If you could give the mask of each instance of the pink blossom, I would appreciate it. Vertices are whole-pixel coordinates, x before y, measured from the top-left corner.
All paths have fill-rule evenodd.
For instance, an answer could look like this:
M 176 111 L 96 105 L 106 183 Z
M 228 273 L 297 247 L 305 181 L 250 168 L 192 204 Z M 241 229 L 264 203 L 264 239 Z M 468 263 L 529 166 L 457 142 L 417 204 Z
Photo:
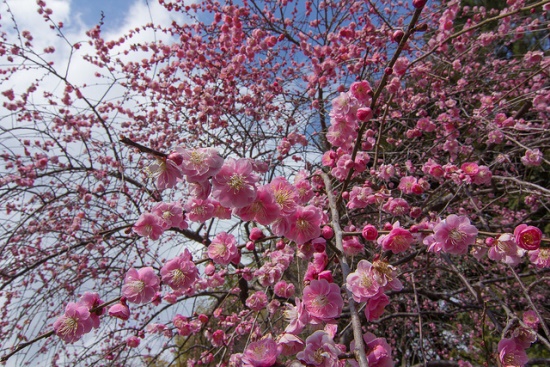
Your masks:
M 209 258 L 213 260 L 217 264 L 224 265 L 228 265 L 238 254 L 238 249 L 236 245 L 236 240 L 234 236 L 225 232 L 221 232 L 213 239 L 211 243 L 208 247 L 208 254 Z
M 380 284 L 375 280 L 371 270 L 372 264 L 366 260 L 361 260 L 357 265 L 357 269 L 346 277 L 346 286 L 351 293 L 356 302 L 365 302 L 379 293 L 380 289 Z
M 298 244 L 302 244 L 308 241 L 320 236 L 321 232 L 320 228 L 322 217 L 321 212 L 318 208 L 311 205 L 304 207 L 299 206 L 292 215 L 290 219 L 291 224 L 289 230 L 284 236 Z
M 258 176 L 254 174 L 252 166 L 247 159 L 242 159 L 236 160 L 229 158 L 225 162 L 221 169 L 213 178 L 213 187 L 212 196 L 220 202 L 223 206 L 231 208 L 241 208 L 251 204 L 256 199 L 257 191 L 255 184 L 259 180 Z
M 384 338 L 376 338 L 376 336 L 371 333 L 365 333 L 363 338 L 366 344 L 368 367 L 393 367 L 394 363 L 391 357 L 391 348 L 388 344 Z
M 90 313 L 88 309 L 87 305 L 71 302 L 66 306 L 64 315 L 60 317 L 54 322 L 53 327 L 56 334 L 64 341 L 68 343 L 73 343 L 81 338 L 83 334 L 88 333 L 92 329 L 94 322 L 90 317 Z
M 157 187 L 161 190 L 174 187 L 176 184 L 178 179 L 182 179 L 182 172 L 173 160 L 168 159 L 159 159 L 148 167 L 147 171 L 150 177 L 156 178 Z
M 498 346 L 499 360 L 502 366 L 503 367 L 520 367 L 525 365 L 528 361 L 528 357 L 523 348 L 517 344 L 514 338 L 510 339 L 503 339 L 499 342 Z
M 435 226 L 433 230 L 434 232 L 434 238 L 437 243 L 439 243 L 444 251 L 453 254 L 466 254 L 468 251 L 468 246 L 474 244 L 478 233 L 478 231 L 476 227 L 470 224 L 469 218 L 465 216 L 459 216 L 452 214 Z
M 223 346 L 225 342 L 226 335 L 224 331 L 220 329 L 218 329 L 212 333 L 211 342 L 213 346 L 218 347 Z
M 182 206 L 178 203 L 163 203 L 161 202 L 154 206 L 152 210 L 152 213 L 160 218 L 163 229 L 175 228 L 184 229 L 188 228 L 188 226 L 184 219 L 183 210 Z
M 163 282 L 168 285 L 174 290 L 184 291 L 188 288 L 192 287 L 199 277 L 199 272 L 192 260 L 192 256 L 189 251 L 190 250 L 185 249 L 183 254 L 169 261 L 162 267 L 160 272 Z
M 368 300 L 364 310 L 365 316 L 368 321 L 373 321 L 378 319 L 384 312 L 385 308 L 389 303 L 389 298 L 383 293 L 379 293 Z
M 176 151 L 181 154 L 182 159 L 181 168 L 182 173 L 186 175 L 187 181 L 192 182 L 201 182 L 205 181 L 210 177 L 216 175 L 220 170 L 224 162 L 223 158 L 219 156 L 217 150 L 213 148 L 200 148 L 192 150 L 188 149 L 177 148 Z
M 390 197 L 387 202 L 383 205 L 382 209 L 387 212 L 395 216 L 399 216 L 406 215 L 409 213 L 410 209 L 408 202 L 404 199 L 400 198 L 394 198 Z
M 139 338 L 135 336 L 131 336 L 127 338 L 126 341 L 127 346 L 131 348 L 135 348 L 139 346 L 140 342 L 140 338 Z
M 256 199 L 251 204 L 241 208 L 235 209 L 234 213 L 245 221 L 257 221 L 259 224 L 266 225 L 270 224 L 280 216 L 280 207 L 275 201 L 275 196 L 269 186 L 263 186 L 259 188 L 258 187 Z
M 399 253 L 405 251 L 410 247 L 414 240 L 413 235 L 409 231 L 398 226 L 394 226 L 388 235 L 384 235 L 379 237 L 377 243 L 386 251 L 390 250 L 394 253 Z
M 478 185 L 490 185 L 491 183 L 492 177 L 492 173 L 488 167 L 483 165 L 478 167 L 478 172 L 473 178 L 473 182 Z
M 293 334 L 287 333 L 283 333 L 278 339 L 277 343 L 278 347 L 281 351 L 281 356 L 287 356 L 294 355 L 304 349 L 304 342 L 300 338 Z
M 154 240 L 158 240 L 164 231 L 163 224 L 162 220 L 156 215 L 149 213 L 143 213 L 139 218 L 132 228 L 134 232 L 141 236 L 148 237 Z
M 542 232 L 539 228 L 532 226 L 528 226 L 525 224 L 521 224 L 515 228 L 514 233 L 514 237 L 517 245 L 522 248 L 529 251 L 538 249 L 542 240 Z
M 285 298 L 289 298 L 293 296 L 295 292 L 295 288 L 294 284 L 285 282 L 286 281 L 280 281 L 275 284 L 274 289 L 274 293 L 279 297 Z
M 383 260 L 375 259 L 372 264 L 371 272 L 373 277 L 381 287 L 388 288 L 397 291 L 401 290 L 403 288 L 403 284 L 397 279 L 397 272 L 394 266 Z
M 242 359 L 243 363 L 243 367 L 269 367 L 274 365 L 279 354 L 276 343 L 271 337 L 267 337 L 260 340 L 249 344 L 243 353 Z
M 123 286 L 122 287 L 122 293 L 129 302 L 141 304 L 149 302 L 153 299 L 160 288 L 160 280 L 152 267 L 145 267 L 138 270 L 131 268 L 126 274 Z
M 373 192 L 372 188 L 368 186 L 354 186 L 349 194 L 349 201 L 347 205 L 349 209 L 361 208 L 365 208 L 369 203 L 369 197 Z
M 186 212 L 189 220 L 196 222 L 203 223 L 208 220 L 212 218 L 214 214 L 215 206 L 214 201 L 207 199 L 201 200 L 203 199 L 190 198 L 184 206 Z
M 305 308 L 305 303 L 301 302 L 299 298 L 295 298 L 295 307 L 287 303 L 286 309 L 283 313 L 285 318 L 289 323 L 284 332 L 297 335 L 301 333 L 310 320 L 310 317 L 308 313 Z
M 526 325 L 535 330 L 537 330 L 540 320 L 537 315 L 535 311 L 531 310 L 529 310 L 524 312 L 523 317 L 523 321 Z
M 272 191 L 275 199 L 275 203 L 279 206 L 280 211 L 283 216 L 286 216 L 294 213 L 296 209 L 297 205 L 297 198 L 298 194 L 296 188 L 292 185 L 283 177 L 276 177 L 268 185 Z
M 254 311 L 260 311 L 265 308 L 268 302 L 268 299 L 266 294 L 262 291 L 257 291 L 248 297 L 245 303 L 247 307 Z
M 81 298 L 80 298 L 78 303 L 83 305 L 87 307 L 90 312 L 90 317 L 92 321 L 93 328 L 98 328 L 100 324 L 100 320 L 99 317 L 105 313 L 105 308 L 100 308 L 92 313 L 92 309 L 96 308 L 104 303 L 100 298 L 98 293 L 92 292 L 85 292 Z
M 550 266 L 550 248 L 540 248 L 534 251 L 529 251 L 529 258 L 532 263 L 539 268 L 549 268 Z
M 316 323 L 331 321 L 333 319 L 341 315 L 343 304 L 343 300 L 341 296 L 340 288 L 337 284 L 331 283 L 323 279 L 319 280 L 312 280 L 310 284 L 306 286 L 303 292 L 303 300 L 305 307 L 312 319 Z
M 343 245 L 344 253 L 347 256 L 355 256 L 357 255 L 365 252 L 364 245 L 360 243 L 357 237 L 353 236 L 351 237 L 344 237 L 342 245 Z
M 368 81 L 359 81 L 351 84 L 350 89 L 350 93 L 355 99 L 361 103 L 366 106 L 370 105 L 371 98 L 372 94 L 372 89 Z
M 540 166 L 542 162 L 542 158 L 543 156 L 539 149 L 536 149 L 532 150 L 530 149 L 525 152 L 525 155 L 521 158 L 521 162 L 526 166 Z
M 363 227 L 362 234 L 363 238 L 364 238 L 369 241 L 373 241 L 377 239 L 378 235 L 378 233 L 377 228 L 370 224 L 368 224 Z
M 325 331 L 316 331 L 306 339 L 306 345 L 305 349 L 297 354 L 296 357 L 305 364 L 309 366 L 332 367 L 337 366 L 339 361 L 338 356 L 340 353 L 333 340 Z
M 517 265 L 520 261 L 525 251 L 521 249 L 516 245 L 514 237 L 510 233 L 506 233 L 499 236 L 494 246 L 491 246 L 488 252 L 488 257 L 493 260 L 497 261 L 501 261 L 507 264 L 513 265 Z
M 120 303 L 117 303 L 110 307 L 108 311 L 109 316 L 118 318 L 119 319 L 124 320 L 128 320 L 130 316 L 130 312 L 129 308 L 126 303 L 124 296 Z

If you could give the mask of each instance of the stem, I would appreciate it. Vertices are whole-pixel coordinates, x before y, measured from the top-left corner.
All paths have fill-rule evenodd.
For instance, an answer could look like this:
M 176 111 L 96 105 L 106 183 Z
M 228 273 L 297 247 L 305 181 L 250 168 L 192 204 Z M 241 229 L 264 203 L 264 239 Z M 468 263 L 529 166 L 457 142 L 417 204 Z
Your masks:
M 321 175 L 324 181 L 328 200 L 331 212 L 331 221 L 335 236 L 336 247 L 340 251 L 341 255 L 339 257 L 343 278 L 345 280 L 350 272 L 350 268 L 346 256 L 344 255 L 343 242 L 342 244 L 343 232 L 339 223 L 340 219 L 336 201 L 332 191 L 332 185 L 329 176 L 323 172 Z M 359 364 L 359 367 L 368 367 L 368 364 L 365 352 L 365 348 L 361 323 L 355 302 L 350 291 L 346 287 L 346 293 L 348 298 L 353 332 L 355 342 L 354 355 Z

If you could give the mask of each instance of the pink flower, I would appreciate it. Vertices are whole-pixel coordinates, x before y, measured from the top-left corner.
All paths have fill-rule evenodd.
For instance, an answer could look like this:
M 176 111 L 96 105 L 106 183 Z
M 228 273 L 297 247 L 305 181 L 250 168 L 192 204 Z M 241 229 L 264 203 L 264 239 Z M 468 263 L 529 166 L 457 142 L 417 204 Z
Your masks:
M 389 288 L 396 291 L 403 289 L 403 285 L 397 278 L 397 272 L 395 268 L 387 262 L 379 259 L 375 259 L 372 264 L 372 268 L 371 270 L 373 278 L 377 281 L 379 285 L 385 289 Z
M 540 248 L 534 251 L 529 251 L 529 258 L 532 263 L 539 268 L 546 268 L 550 267 L 550 248 Z
M 192 257 L 189 251 L 185 249 L 183 254 L 169 261 L 162 267 L 160 272 L 163 282 L 168 285 L 174 290 L 184 291 L 188 288 L 192 287 L 199 277 L 199 273 L 197 268 L 193 262 Z
M 126 303 L 124 296 L 120 303 L 115 304 L 109 308 L 108 312 L 109 316 L 118 318 L 119 319 L 124 320 L 128 320 L 130 316 L 130 312 L 129 308 Z
M 459 216 L 452 214 L 435 226 L 433 230 L 434 232 L 434 238 L 437 243 L 441 244 L 443 251 L 453 254 L 466 254 L 468 251 L 468 246 L 474 244 L 478 233 L 478 231 L 476 227 L 470 224 L 470 220 L 465 216 Z
M 174 228 L 184 229 L 188 228 L 188 226 L 184 219 L 183 209 L 179 203 L 163 203 L 161 202 L 154 206 L 152 210 L 152 213 L 160 218 L 162 227 L 165 229 Z
M 279 297 L 285 298 L 289 298 L 293 296 L 295 292 L 295 288 L 294 284 L 290 283 L 286 283 L 285 281 L 280 281 L 275 284 L 274 289 L 274 293 Z
M 283 177 L 276 177 L 268 185 L 272 191 L 274 196 L 275 202 L 279 207 L 282 216 L 287 216 L 294 213 L 296 209 L 297 205 L 297 198 L 298 194 L 296 188 L 292 185 Z
M 223 158 L 219 156 L 217 150 L 213 148 L 207 148 L 189 149 L 177 148 L 176 151 L 181 154 L 182 161 L 181 168 L 182 173 L 186 175 L 187 181 L 192 182 L 204 182 L 210 177 L 218 173 L 224 162 Z
M 309 366 L 332 367 L 337 366 L 339 361 L 338 356 L 340 353 L 333 340 L 325 331 L 319 331 L 321 330 L 315 332 L 306 339 L 306 345 L 305 349 L 297 354 L 296 357 L 305 364 Z
M 87 307 L 90 312 L 90 317 L 92 321 L 93 328 L 98 328 L 100 324 L 100 320 L 99 317 L 105 313 L 105 308 L 101 308 L 93 312 L 90 311 L 95 308 L 104 303 L 99 297 L 98 293 L 86 292 L 80 299 L 78 303 L 83 305 Z
M 251 204 L 256 199 L 257 191 L 255 184 L 259 179 L 253 172 L 253 168 L 248 159 L 241 159 L 237 160 L 231 159 L 227 159 L 221 169 L 213 178 L 213 189 L 212 196 L 220 202 L 223 206 L 231 208 L 241 208 Z
M 284 316 L 289 323 L 289 325 L 285 328 L 285 332 L 288 333 L 297 335 L 301 333 L 310 320 L 309 315 L 305 308 L 305 303 L 301 302 L 299 298 L 295 298 L 295 306 L 288 304 L 286 309 L 283 313 Z
M 278 339 L 277 343 L 278 347 L 281 351 L 281 355 L 286 356 L 294 355 L 304 349 L 304 342 L 299 338 L 296 335 L 288 333 L 283 333 Z
M 354 256 L 365 252 L 364 245 L 360 243 L 357 237 L 353 236 L 354 237 L 345 237 L 343 240 L 343 244 L 344 254 L 347 256 Z
M 122 288 L 122 293 L 128 301 L 139 304 L 151 301 L 156 295 L 160 288 L 160 280 L 152 267 L 145 267 L 138 270 L 131 268 L 126 274 L 123 287 Z
M 388 344 L 384 338 L 376 338 L 376 336 L 371 333 L 366 333 L 363 337 L 366 344 L 368 367 L 393 367 L 394 363 L 391 357 L 391 348 Z
M 528 226 L 525 224 L 521 224 L 515 228 L 514 233 L 515 240 L 517 245 L 522 248 L 526 250 L 535 250 L 539 248 L 542 238 L 542 232 L 539 228 L 532 226 Z
M 140 342 L 140 339 L 137 337 L 135 336 L 131 336 L 127 338 L 126 341 L 127 346 L 131 348 L 135 348 L 139 346 Z
M 319 323 L 323 321 L 327 322 L 339 316 L 340 316 L 343 306 L 343 300 L 341 296 L 340 287 L 336 284 L 330 283 L 324 279 L 319 280 L 312 280 L 310 284 L 306 286 L 303 292 L 303 300 L 305 307 L 312 319 L 313 323 Z
M 71 302 L 66 306 L 64 315 L 60 317 L 54 322 L 53 327 L 56 334 L 64 341 L 68 343 L 72 343 L 80 339 L 82 335 L 92 330 L 93 322 L 90 317 L 90 313 L 86 305 L 72 302 Z
M 267 337 L 256 342 L 250 343 L 244 351 L 242 355 L 243 367 L 269 367 L 275 364 L 277 357 L 279 354 L 276 343 L 271 337 Z
M 378 233 L 377 228 L 372 225 L 369 224 L 365 225 L 362 231 L 362 237 L 369 241 L 373 241 L 377 239 L 378 235 Z
M 512 339 L 503 339 L 499 342 L 498 347 L 499 359 L 503 367 L 520 367 L 526 364 L 528 360 L 528 357 L 525 352 L 525 349 L 518 345 L 513 337 Z
M 361 103 L 366 106 L 370 105 L 371 97 L 372 93 L 372 89 L 368 81 L 359 81 L 351 84 L 350 89 L 350 93 L 355 99 Z
M 257 291 L 248 297 L 245 303 L 247 307 L 254 311 L 260 311 L 265 308 L 268 302 L 268 299 L 266 294 L 262 291 Z
M 356 302 L 365 302 L 379 293 L 380 289 L 379 283 L 375 280 L 371 270 L 372 264 L 366 260 L 362 260 L 358 263 L 356 271 L 349 274 L 346 279 L 346 286 L 351 293 Z
M 540 166 L 542 159 L 543 156 L 539 149 L 536 149 L 532 150 L 530 149 L 525 152 L 525 155 L 521 158 L 521 162 L 527 167 L 532 166 Z
M 290 222 L 291 222 L 289 231 L 285 235 L 285 236 L 299 245 L 320 236 L 321 232 L 320 228 L 322 217 L 321 211 L 316 206 L 309 205 L 305 207 L 299 206 L 290 218 Z
M 405 199 L 399 198 L 394 198 L 390 197 L 387 202 L 383 205 L 382 209 L 387 212 L 395 216 L 399 216 L 406 215 L 410 212 L 410 207 L 408 203 Z
M 234 213 L 245 221 L 250 221 L 254 220 L 263 225 L 268 225 L 277 219 L 280 215 L 280 209 L 275 200 L 273 193 L 268 186 L 263 186 L 259 188 L 258 187 L 256 199 L 251 204 L 241 208 L 235 209 Z
M 364 310 L 365 316 L 368 321 L 373 321 L 378 319 L 384 312 L 385 308 L 389 303 L 389 298 L 383 293 L 379 293 L 373 297 L 368 300 Z
M 378 244 L 386 251 L 391 250 L 394 254 L 399 253 L 407 250 L 414 241 L 414 237 L 409 231 L 399 227 L 397 223 L 388 235 L 382 236 L 378 238 Z
M 164 231 L 163 224 L 162 220 L 157 216 L 153 214 L 149 213 L 143 213 L 139 218 L 132 228 L 134 232 L 141 236 L 148 237 L 154 240 L 158 240 Z
M 524 312 L 523 317 L 523 321 L 526 325 L 535 330 L 537 330 L 540 321 L 536 313 L 532 310 L 529 310 Z
M 184 206 L 185 210 L 190 221 L 202 223 L 212 218 L 214 214 L 215 206 L 214 202 L 209 199 L 203 199 L 190 198 Z
M 497 261 L 501 261 L 507 264 L 515 266 L 519 263 L 525 251 L 518 248 L 512 235 L 507 233 L 506 233 L 499 236 L 494 246 L 491 246 L 488 252 L 488 257 L 493 260 Z
M 234 236 L 225 232 L 221 232 L 213 239 L 207 250 L 209 258 L 213 260 L 217 264 L 224 265 L 228 265 L 235 258 L 239 255 L 238 250 L 236 244 L 236 240 Z
M 149 176 L 157 179 L 156 183 L 158 188 L 161 190 L 174 187 L 176 184 L 177 180 L 182 178 L 182 173 L 174 161 L 168 159 L 162 158 L 164 159 L 157 159 L 157 161 L 149 166 L 147 169 Z

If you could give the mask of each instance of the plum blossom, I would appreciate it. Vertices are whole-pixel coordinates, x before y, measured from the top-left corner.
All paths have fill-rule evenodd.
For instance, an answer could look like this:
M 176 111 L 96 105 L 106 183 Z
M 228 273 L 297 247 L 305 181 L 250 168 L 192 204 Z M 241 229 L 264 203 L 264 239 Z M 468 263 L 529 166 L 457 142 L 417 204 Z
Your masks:
M 100 324 L 100 320 L 99 317 L 105 313 L 105 308 L 100 308 L 93 312 L 91 310 L 97 307 L 104 303 L 100 298 L 98 293 L 92 292 L 85 292 L 81 298 L 80 298 L 78 303 L 83 305 L 87 307 L 90 312 L 90 316 L 94 328 L 98 328 Z
M 379 293 L 373 297 L 368 300 L 364 310 L 365 316 L 368 321 L 373 321 L 378 319 L 384 312 L 385 308 L 389 303 L 389 298 L 383 293 Z
M 452 214 L 435 226 L 433 230 L 434 232 L 434 239 L 441 247 L 445 252 L 453 254 L 466 254 L 468 251 L 468 246 L 474 244 L 478 233 L 478 231 L 476 227 L 470 224 L 469 218 L 465 216 L 459 216 Z
M 149 213 L 143 213 L 139 218 L 132 228 L 134 232 L 141 236 L 148 237 L 154 240 L 158 240 L 164 231 L 164 225 L 162 220 L 156 215 Z
M 172 203 L 163 203 L 161 202 L 154 206 L 152 210 L 151 209 L 152 213 L 159 217 L 163 229 L 175 228 L 184 229 L 188 228 L 188 226 L 184 219 L 183 210 L 182 206 L 178 202 Z
M 338 358 L 339 350 L 331 337 L 324 331 L 316 331 L 306 339 L 306 345 L 305 349 L 297 354 L 296 357 L 307 365 L 309 366 L 332 367 L 337 366 L 339 361 Z
M 521 224 L 515 228 L 514 232 L 514 236 L 516 244 L 523 249 L 531 251 L 539 248 L 542 240 L 542 231 L 538 228 L 533 226 L 529 226 L 525 224 Z
M 237 160 L 229 158 L 225 162 L 218 173 L 214 176 L 212 181 L 213 187 L 212 196 L 220 202 L 223 206 L 231 208 L 241 208 L 251 204 L 256 199 L 257 191 L 255 184 L 259 179 L 257 175 L 253 173 L 253 168 L 250 162 L 246 159 L 239 159 Z
M 373 265 L 367 260 L 361 260 L 357 265 L 357 269 L 346 277 L 346 286 L 351 293 L 356 302 L 365 302 L 379 293 L 380 289 L 380 284 L 375 280 L 371 270 Z
M 277 177 L 269 183 L 269 187 L 273 193 L 275 200 L 275 202 L 279 207 L 282 216 L 287 216 L 294 213 L 296 211 L 298 194 L 296 188 L 292 185 L 283 177 Z
M 68 343 L 73 343 L 81 338 L 83 334 L 88 333 L 92 328 L 94 323 L 90 316 L 90 313 L 86 304 L 71 302 L 66 306 L 64 315 L 60 317 L 54 322 L 53 327 L 56 335 L 57 335 L 64 341 Z
M 534 251 L 529 251 L 529 258 L 530 260 L 536 267 L 541 268 L 546 268 L 550 267 L 550 248 L 540 248 Z
M 126 274 L 123 286 L 122 287 L 122 294 L 130 302 L 139 304 L 151 301 L 156 295 L 160 288 L 160 280 L 152 267 L 145 267 L 138 270 L 131 268 Z
M 284 317 L 289 323 L 284 332 L 297 335 L 301 333 L 310 320 L 309 315 L 305 308 L 305 304 L 297 297 L 295 300 L 295 306 L 288 304 L 286 305 L 286 309 L 283 313 Z
M 214 263 L 222 265 L 227 265 L 233 261 L 239 254 L 238 249 L 236 245 L 236 240 L 234 236 L 225 232 L 221 232 L 215 236 L 208 248 L 207 252 L 210 259 L 212 259 Z
M 540 166 L 542 162 L 542 158 L 543 156 L 540 150 L 538 149 L 534 149 L 532 150 L 530 149 L 525 152 L 525 155 L 521 158 L 521 162 L 526 166 L 528 167 L 533 166 Z
M 128 320 L 130 316 L 130 311 L 128 305 L 127 305 L 125 297 L 121 297 L 121 301 L 111 306 L 108 311 L 109 316 L 118 318 L 119 319 L 124 320 Z
M 256 199 L 251 204 L 241 208 L 235 209 L 233 212 L 243 220 L 248 221 L 253 220 L 263 225 L 268 225 L 277 219 L 280 215 L 280 209 L 278 205 L 275 201 L 275 196 L 269 186 L 262 186 L 258 188 Z
M 281 355 L 285 356 L 294 355 L 304 349 L 304 342 L 300 338 L 293 334 L 287 333 L 283 333 L 278 339 L 277 343 L 278 347 L 281 351 Z
M 508 233 L 500 235 L 495 244 L 496 245 L 491 246 L 488 252 L 488 257 L 493 260 L 497 261 L 501 261 L 507 264 L 515 266 L 520 263 L 521 257 L 526 251 L 517 247 L 514 237 Z
M 250 343 L 244 351 L 242 357 L 243 367 L 268 367 L 273 366 L 276 362 L 277 357 L 280 353 L 277 347 L 277 343 L 269 336 L 253 343 Z
M 178 179 L 182 179 L 182 173 L 178 166 L 173 160 L 164 158 L 159 158 L 156 162 L 152 164 L 147 168 L 147 172 L 150 177 L 156 178 L 157 187 L 161 190 L 174 187 L 176 184 Z
M 265 308 L 268 302 L 268 299 L 266 294 L 262 291 L 257 291 L 248 297 L 245 303 L 247 307 L 254 311 L 260 311 Z
M 212 218 L 214 214 L 215 206 L 215 202 L 210 199 L 203 199 L 190 198 L 184 206 L 185 210 L 190 221 L 202 223 Z
M 322 217 L 321 211 L 316 206 L 309 205 L 305 207 L 299 206 L 293 214 L 290 219 L 291 222 L 289 230 L 285 235 L 285 236 L 299 245 L 320 236 L 321 232 L 320 228 Z
M 384 235 L 379 237 L 377 241 L 380 246 L 386 251 L 391 250 L 394 254 L 399 253 L 407 250 L 413 242 L 414 238 L 412 234 L 407 230 L 399 226 L 399 222 L 396 222 L 388 235 Z
M 186 175 L 187 181 L 192 182 L 204 182 L 210 177 L 216 175 L 220 170 L 224 162 L 223 158 L 219 156 L 217 150 L 213 148 L 206 148 L 190 149 L 176 148 L 176 151 L 181 154 L 182 161 L 180 166 L 182 173 Z
M 341 295 L 340 288 L 337 284 L 331 283 L 324 279 L 319 280 L 312 280 L 310 284 L 306 286 L 303 292 L 303 300 L 306 309 L 311 317 L 313 323 L 327 322 L 339 316 L 343 307 L 343 300 Z
M 192 287 L 199 277 L 199 273 L 197 268 L 192 260 L 192 256 L 189 251 L 190 250 L 185 249 L 183 254 L 169 261 L 162 267 L 160 272 L 163 282 L 168 285 L 174 290 L 185 291 L 187 288 Z
M 498 347 L 499 359 L 503 367 L 520 367 L 526 364 L 528 360 L 528 357 L 524 349 L 516 342 L 515 338 L 510 338 L 508 339 L 503 339 L 499 342 Z

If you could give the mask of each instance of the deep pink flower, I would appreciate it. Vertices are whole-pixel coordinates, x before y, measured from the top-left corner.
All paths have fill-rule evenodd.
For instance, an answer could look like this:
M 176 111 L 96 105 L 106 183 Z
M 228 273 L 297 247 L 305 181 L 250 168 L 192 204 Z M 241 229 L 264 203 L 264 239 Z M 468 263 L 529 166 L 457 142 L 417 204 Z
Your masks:
M 139 338 L 135 336 L 131 336 L 126 339 L 126 343 L 129 348 L 135 348 L 139 346 L 140 342 L 140 338 Z
M 534 251 L 529 251 L 529 258 L 532 263 L 539 268 L 545 268 L 550 267 L 550 248 L 540 248 Z
M 373 321 L 378 319 L 384 312 L 385 308 L 389 303 L 389 298 L 383 293 L 379 293 L 373 297 L 368 300 L 364 310 L 365 316 L 368 321 Z
M 130 316 L 130 312 L 129 308 L 126 303 L 125 298 L 124 301 L 122 299 L 120 303 L 117 303 L 110 307 L 108 311 L 109 316 L 118 318 L 122 320 L 128 320 Z
M 212 218 L 214 214 L 215 206 L 214 202 L 209 199 L 203 199 L 190 198 L 184 206 L 185 210 L 190 221 L 202 223 Z
M 319 280 L 312 280 L 310 284 L 306 286 L 303 292 L 303 300 L 306 309 L 311 317 L 312 321 L 316 323 L 327 322 L 332 320 L 340 315 L 343 307 L 343 300 L 341 294 L 340 287 L 336 284 L 330 283 L 324 279 Z
M 523 321 L 526 325 L 535 330 L 537 330 L 540 321 L 536 313 L 532 310 L 529 310 L 524 312 L 523 317 Z
M 160 280 L 152 267 L 145 267 L 138 270 L 131 268 L 126 274 L 122 291 L 123 296 L 125 296 L 127 300 L 133 303 L 147 303 L 153 299 L 160 288 Z
M 410 207 L 408 203 L 405 199 L 399 198 L 394 198 L 390 197 L 388 200 L 382 207 L 383 210 L 395 216 L 399 216 L 406 215 L 410 212 Z
M 251 204 L 256 199 L 257 191 L 255 184 L 259 180 L 258 176 L 253 173 L 253 167 L 247 159 L 242 159 L 236 160 L 229 158 L 225 162 L 221 169 L 213 178 L 213 187 L 212 196 L 220 202 L 224 206 L 230 208 L 241 208 Z
M 181 168 L 182 173 L 186 175 L 187 181 L 192 182 L 201 182 L 206 181 L 209 177 L 213 176 L 219 172 L 224 162 L 223 158 L 219 156 L 217 150 L 213 148 L 207 148 L 189 149 L 177 148 L 176 151 L 181 154 L 182 159 Z
M 372 89 L 368 81 L 359 81 L 351 84 L 350 89 L 350 93 L 355 99 L 361 103 L 366 106 L 370 105 L 370 102 L 372 93 Z
M 501 363 L 502 367 L 519 367 L 523 366 L 527 363 L 528 359 L 525 349 L 518 345 L 513 337 L 512 339 L 503 339 L 499 342 L 498 347 L 499 359 Z
M 366 260 L 361 260 L 357 265 L 357 269 L 346 277 L 346 286 L 351 293 L 356 302 L 365 302 L 379 293 L 380 289 L 380 285 L 374 278 L 372 271 L 372 264 Z
M 149 213 L 143 213 L 139 218 L 132 228 L 133 231 L 139 235 L 144 237 L 148 237 L 154 240 L 158 240 L 164 231 L 163 224 L 162 220 L 156 215 Z
M 378 235 L 378 233 L 377 228 L 370 224 L 366 224 L 368 225 L 365 225 L 362 231 L 362 237 L 369 241 L 373 241 L 377 239 Z
M 260 311 L 265 308 L 268 302 L 268 299 L 266 294 L 262 291 L 257 291 L 248 297 L 245 303 L 247 307 L 254 311 Z
M 80 298 L 78 303 L 86 306 L 90 312 L 90 316 L 94 328 L 98 328 L 100 324 L 100 320 L 99 317 L 105 313 L 105 308 L 101 308 L 93 312 L 90 311 L 95 308 L 104 303 L 100 298 L 98 293 L 93 292 L 85 292 L 81 298 Z
M 542 162 L 542 158 L 543 156 L 539 149 L 536 149 L 532 150 L 530 149 L 525 152 L 525 155 L 521 158 L 521 162 L 526 166 L 540 166 Z
M 435 226 L 433 230 L 434 232 L 434 238 L 437 243 L 441 244 L 443 251 L 453 254 L 466 254 L 468 251 L 468 246 L 474 244 L 478 233 L 478 231 L 476 227 L 470 224 L 469 218 L 465 216 L 459 216 L 452 214 Z
M 276 177 L 268 185 L 272 192 L 274 196 L 275 203 L 279 206 L 280 211 L 282 216 L 287 216 L 294 213 L 296 209 L 297 205 L 298 194 L 296 188 L 292 185 L 283 177 Z
M 320 228 L 322 217 L 321 211 L 316 206 L 309 205 L 305 207 L 299 206 L 290 218 L 290 222 L 291 222 L 289 231 L 285 235 L 285 236 L 299 245 L 320 236 L 321 232 Z
M 188 288 L 192 287 L 199 277 L 199 272 L 192 260 L 192 256 L 186 248 L 183 254 L 169 261 L 162 267 L 160 272 L 163 282 L 168 285 L 174 290 L 184 291 Z
M 90 317 L 90 313 L 86 305 L 72 302 L 71 302 L 66 306 L 64 315 L 60 317 L 54 322 L 53 327 L 56 334 L 64 341 L 68 343 L 72 343 L 80 339 L 82 335 L 89 332 L 93 326 L 93 322 Z
M 384 289 L 391 289 L 397 291 L 401 290 L 403 288 L 403 284 L 397 279 L 397 272 L 394 266 L 383 260 L 375 259 L 372 264 L 371 272 L 373 277 L 381 287 L 384 287 Z
M 276 342 L 271 338 L 271 337 L 267 337 L 260 340 L 249 344 L 243 353 L 242 357 L 243 367 L 269 367 L 275 364 L 277 357 L 279 354 Z
M 274 289 L 274 293 L 279 297 L 285 298 L 289 298 L 293 296 L 295 292 L 295 288 L 294 284 L 285 282 L 286 281 L 280 281 L 275 284 Z
M 306 339 L 306 345 L 305 349 L 297 354 L 296 357 L 305 364 L 309 366 L 334 367 L 338 365 L 338 356 L 340 353 L 333 340 L 325 331 L 316 331 Z
M 414 237 L 409 231 L 398 226 L 394 225 L 394 227 L 388 235 L 384 235 L 379 237 L 377 241 L 385 251 L 391 250 L 394 253 L 399 253 L 407 250 L 411 245 L 414 241 Z
M 358 238 L 355 236 L 351 236 L 353 237 L 344 237 L 342 245 L 343 245 L 344 253 L 347 256 L 354 256 L 365 252 L 364 246 L 363 244 L 359 242 Z
M 278 347 L 281 351 L 281 356 L 287 356 L 294 355 L 304 349 L 304 342 L 300 338 L 293 334 L 287 333 L 283 333 L 278 339 L 277 343 Z
M 238 249 L 236 245 L 236 240 L 234 236 L 225 232 L 221 232 L 213 239 L 207 250 L 209 258 L 213 260 L 217 264 L 224 265 L 228 265 L 238 254 Z
M 532 226 L 528 226 L 525 224 L 521 224 L 515 228 L 514 233 L 514 237 L 517 245 L 522 248 L 529 251 L 538 249 L 542 240 L 542 232 L 539 228 Z
M 269 186 L 263 186 L 259 188 L 258 187 L 256 199 L 251 204 L 241 208 L 235 209 L 234 213 L 245 221 L 251 221 L 253 220 L 263 225 L 271 224 L 274 221 L 280 216 L 280 206 L 275 202 L 275 198 Z
M 394 363 L 391 357 L 391 348 L 384 338 L 377 338 L 374 334 L 370 333 L 366 333 L 363 337 L 366 344 L 367 352 L 367 359 L 369 367 L 393 367 Z

